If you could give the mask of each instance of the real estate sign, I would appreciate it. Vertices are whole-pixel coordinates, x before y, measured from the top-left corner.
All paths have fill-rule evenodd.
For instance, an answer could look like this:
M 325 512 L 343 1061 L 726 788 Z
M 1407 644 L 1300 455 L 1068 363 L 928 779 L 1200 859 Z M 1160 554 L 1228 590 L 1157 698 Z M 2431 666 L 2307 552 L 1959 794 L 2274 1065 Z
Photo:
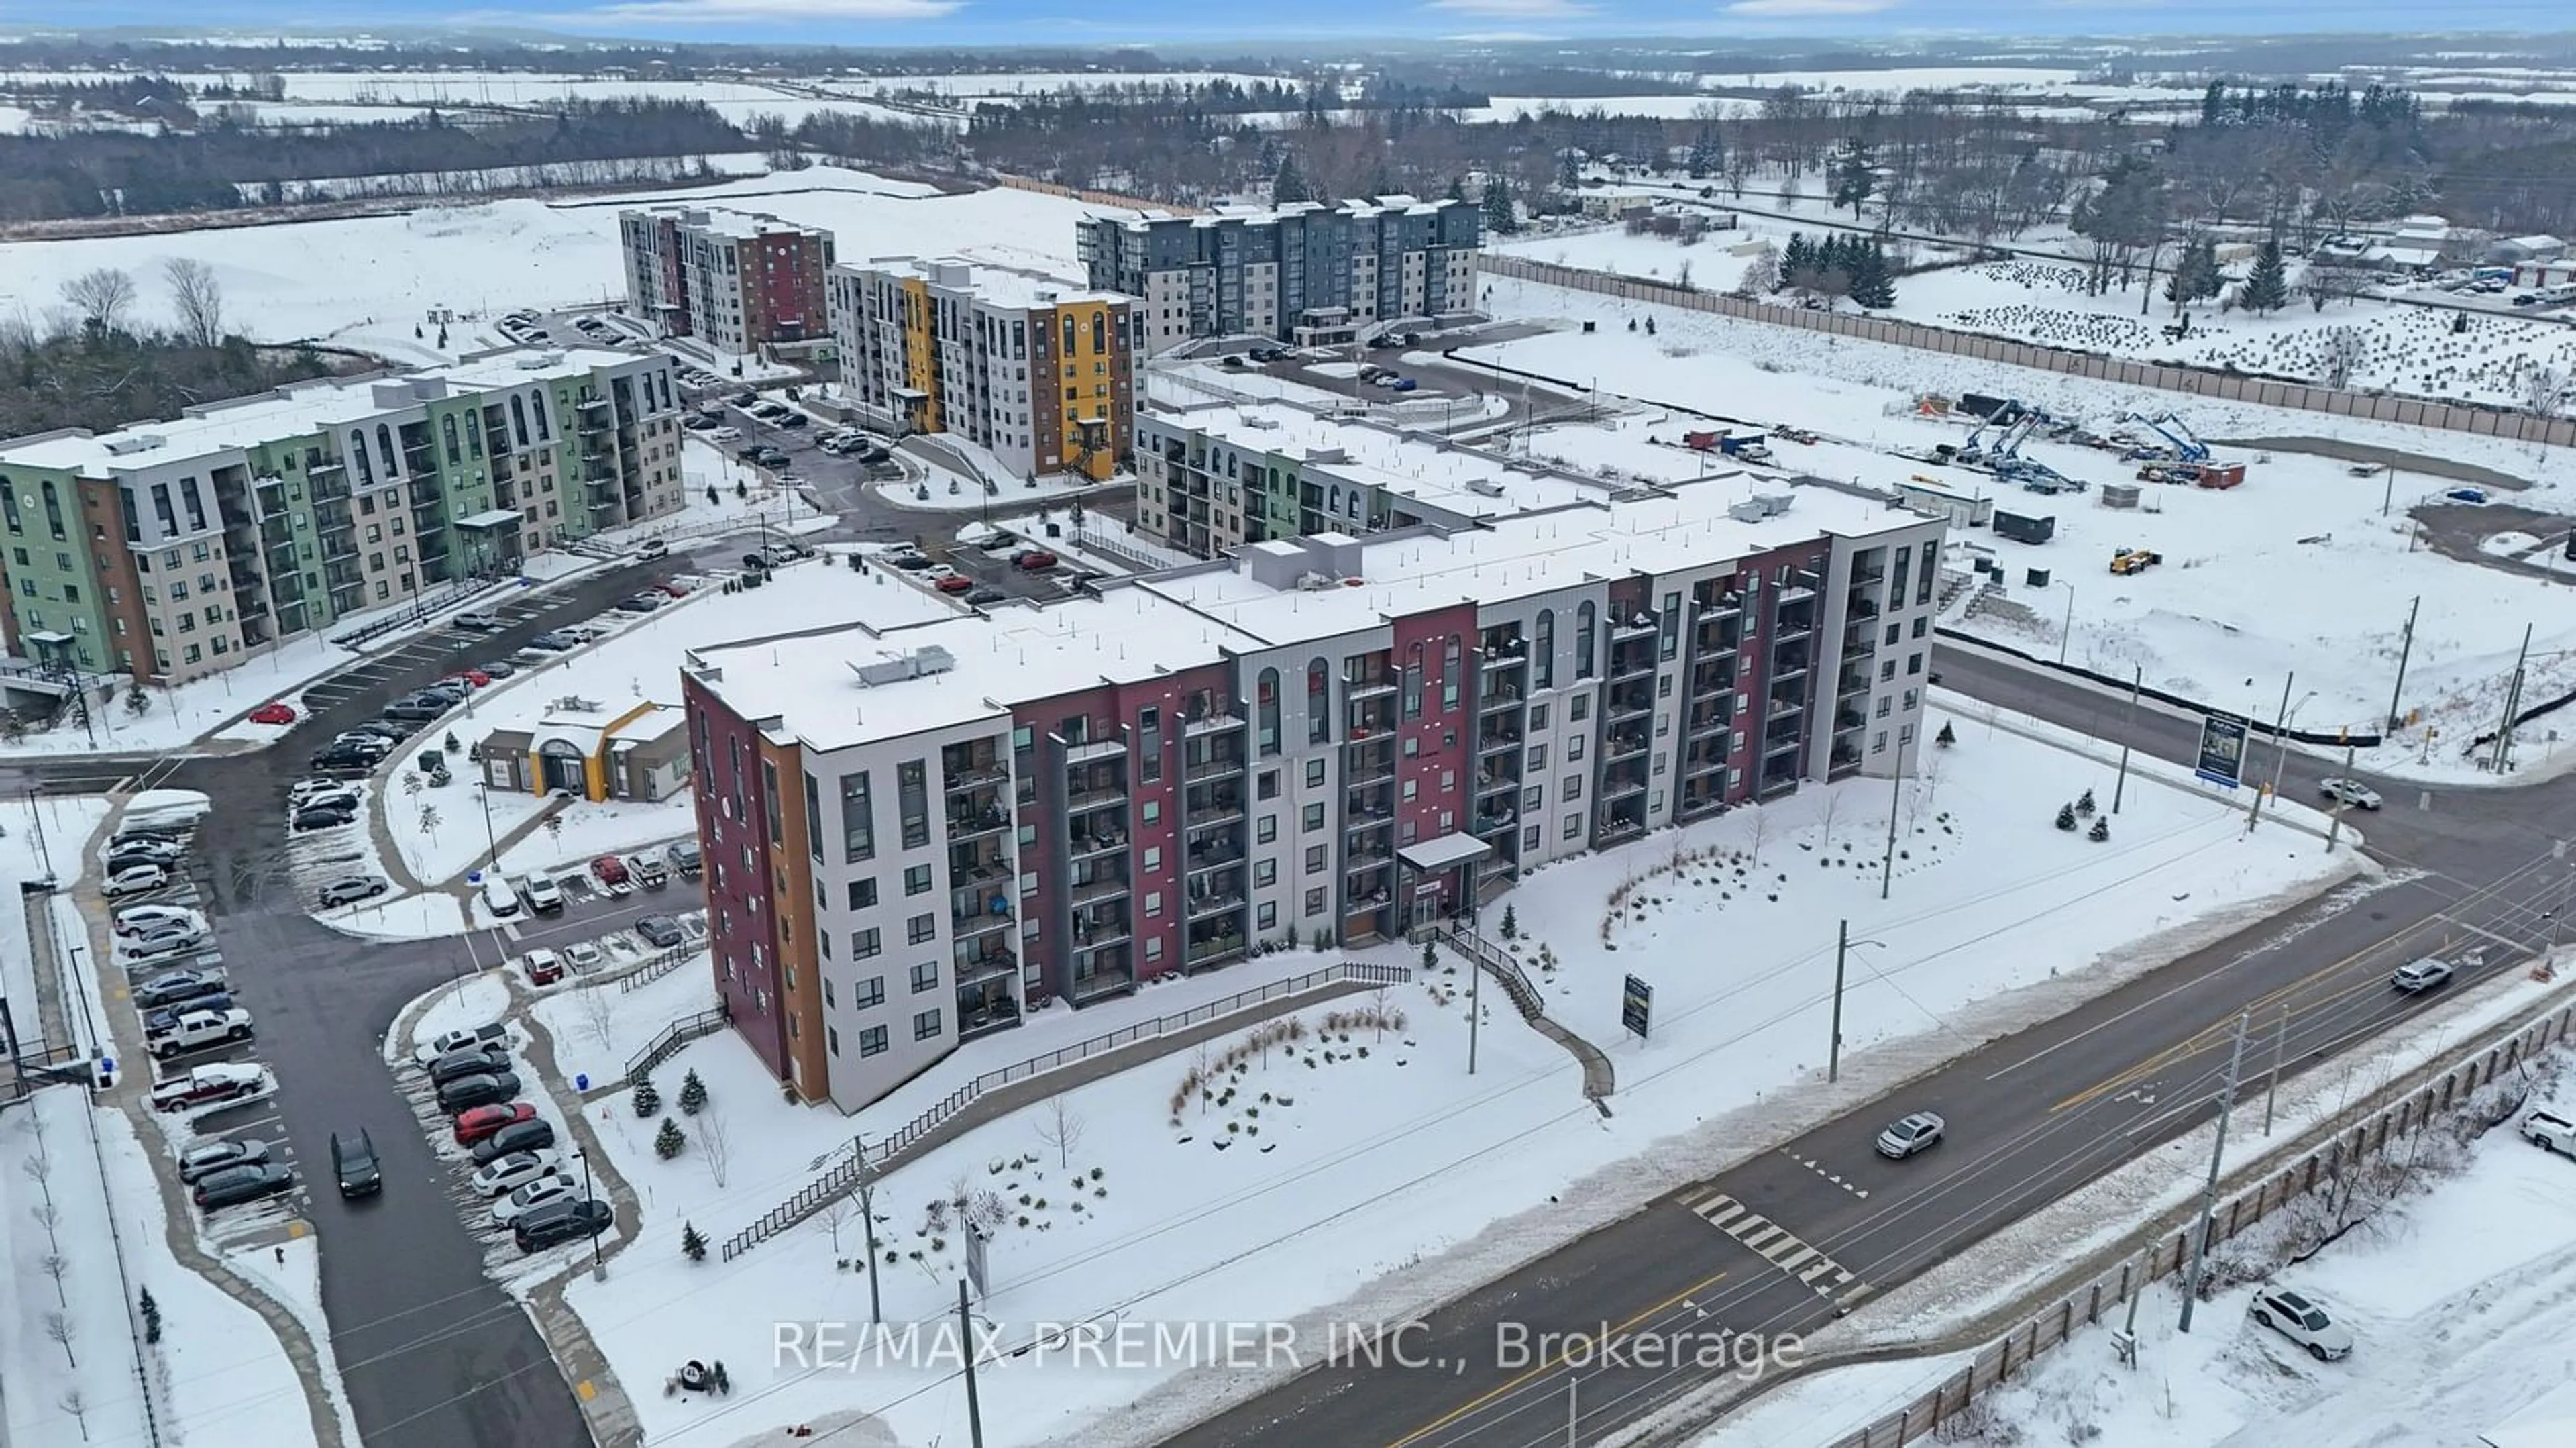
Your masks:
M 2205 716 L 2197 753 L 2196 772 L 2199 778 L 2233 789 L 2241 784 L 2248 725 L 2242 716 L 2213 713 Z
M 1625 977 L 1622 1018 L 1625 1029 L 1643 1040 L 1648 1034 L 1651 1011 L 1652 988 L 1634 973 Z

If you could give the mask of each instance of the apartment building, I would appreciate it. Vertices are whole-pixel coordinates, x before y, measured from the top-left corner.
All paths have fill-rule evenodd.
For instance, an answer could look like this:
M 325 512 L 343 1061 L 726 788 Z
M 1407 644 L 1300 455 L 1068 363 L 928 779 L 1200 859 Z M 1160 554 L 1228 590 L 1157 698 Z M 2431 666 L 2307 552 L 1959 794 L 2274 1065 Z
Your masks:
M 1098 596 L 881 628 L 836 628 L 693 649 L 682 672 L 719 985 L 737 1029 L 802 1096 L 856 1111 L 967 1040 L 1013 1028 L 1035 1004 L 1096 1002 L 1163 975 L 1223 967 L 1261 940 L 1366 944 L 1505 889 L 1523 869 L 1793 791 L 1801 781 L 1907 769 L 1918 744 L 1942 522 L 1823 489 L 1782 493 L 1729 473 L 1648 496 L 1506 517 L 1475 528 L 1265 540 L 1230 558 L 1105 585 Z M 1419 873 L 1397 857 L 1408 847 L 1470 840 L 1487 848 L 1481 863 Z
M 329 628 L 352 614 L 409 601 L 460 578 L 514 571 L 522 557 L 607 528 L 677 511 L 685 501 L 671 360 L 619 351 L 504 349 L 419 373 L 326 379 L 193 408 L 174 420 L 140 423 L 100 436 L 76 428 L 0 442 L 0 565 L 7 603 L 0 616 L 9 653 L 171 684 L 236 665 L 269 644 Z
M 769 215 L 707 208 L 660 207 L 619 213 L 628 313 L 657 327 L 664 336 L 692 336 L 721 353 L 752 354 L 771 344 L 817 341 L 828 335 L 823 279 L 834 259 L 831 233 L 802 227 Z
M 1212 557 L 1249 543 L 1323 533 L 1371 534 L 1428 524 L 1454 531 L 1510 514 L 1592 500 L 1612 500 L 1640 490 L 1634 482 L 1614 482 L 1534 459 L 1499 454 L 1434 433 L 1332 415 L 1297 403 L 1148 408 L 1136 424 L 1137 527 L 1199 557 Z
M 1481 241 L 1482 209 L 1467 201 L 1424 201 L 1398 195 L 1328 206 L 1306 202 L 1265 212 L 1194 216 L 1094 217 L 1078 222 L 1077 248 L 1093 287 L 1139 298 L 1142 342 L 1155 355 L 1203 337 L 1259 336 L 1306 344 L 1344 343 L 1385 324 L 1470 311 L 1477 302 L 1475 252 Z
M 1078 288 L 1042 274 L 946 259 L 884 258 L 830 268 L 826 303 L 842 373 L 843 398 L 875 425 L 903 432 L 949 433 L 982 446 L 1007 472 L 1024 477 L 1076 472 L 1105 481 L 1125 462 L 1133 447 L 1134 416 L 1143 352 L 1137 345 L 1130 298 Z

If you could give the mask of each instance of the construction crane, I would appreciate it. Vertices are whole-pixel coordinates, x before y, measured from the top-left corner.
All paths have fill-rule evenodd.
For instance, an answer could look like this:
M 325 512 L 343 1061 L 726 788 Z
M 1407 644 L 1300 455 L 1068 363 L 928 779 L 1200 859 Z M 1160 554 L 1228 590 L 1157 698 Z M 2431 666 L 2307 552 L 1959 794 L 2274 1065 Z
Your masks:
M 1956 461 L 1974 464 L 1991 456 L 1984 444 L 1991 429 L 2000 438 L 2009 436 L 2032 411 L 2017 401 L 2005 401 L 1996 406 L 1972 431 L 1956 450 Z
M 2133 412 L 2125 415 L 2122 421 L 2142 424 L 2152 430 L 2171 447 L 2177 460 L 2189 463 L 2201 463 L 2210 460 L 2210 451 L 2176 415 L 2170 413 L 2151 419 L 2142 414 Z

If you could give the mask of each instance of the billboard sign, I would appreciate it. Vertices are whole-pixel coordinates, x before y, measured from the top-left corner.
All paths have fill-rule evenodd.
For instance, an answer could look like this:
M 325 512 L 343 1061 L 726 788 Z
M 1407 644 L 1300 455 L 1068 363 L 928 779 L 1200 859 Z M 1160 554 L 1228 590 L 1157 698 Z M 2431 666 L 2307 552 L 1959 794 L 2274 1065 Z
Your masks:
M 1641 1039 L 1648 1035 L 1651 1011 L 1652 987 L 1635 974 L 1628 974 L 1625 979 L 1622 1016 L 1625 1029 Z
M 2241 784 L 2248 733 L 2248 722 L 2240 716 L 2213 713 L 2205 716 L 2197 754 L 2195 772 L 2200 778 L 2233 790 Z

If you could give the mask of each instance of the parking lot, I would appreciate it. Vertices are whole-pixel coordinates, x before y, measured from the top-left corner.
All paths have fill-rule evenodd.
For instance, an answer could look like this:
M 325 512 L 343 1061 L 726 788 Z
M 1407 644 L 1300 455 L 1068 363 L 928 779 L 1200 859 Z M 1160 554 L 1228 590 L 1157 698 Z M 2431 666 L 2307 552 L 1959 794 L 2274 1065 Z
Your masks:
M 427 666 L 453 671 L 474 666 L 485 657 L 509 657 L 513 651 L 491 642 L 485 635 L 449 625 L 427 631 L 399 646 L 339 670 L 301 691 L 309 709 L 324 709 L 387 686 L 395 680 L 417 674 Z M 494 614 L 515 627 L 559 606 L 561 600 L 531 593 L 480 606 L 474 612 Z

